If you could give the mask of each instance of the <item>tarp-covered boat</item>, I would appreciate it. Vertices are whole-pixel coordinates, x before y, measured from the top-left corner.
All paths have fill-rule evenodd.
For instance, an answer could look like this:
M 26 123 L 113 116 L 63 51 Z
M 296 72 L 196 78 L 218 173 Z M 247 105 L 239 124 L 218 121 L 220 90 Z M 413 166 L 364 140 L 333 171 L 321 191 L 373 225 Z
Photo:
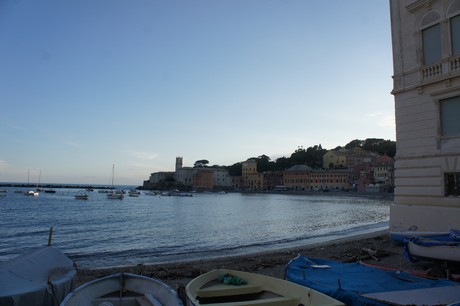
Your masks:
M 100 278 L 87 283 L 77 288 L 68 295 L 61 304 L 61 306 L 103 305 L 105 306 L 114 305 L 132 306 L 145 305 L 149 305 L 158 306 L 162 305 L 175 306 L 182 306 L 183 304 L 174 290 L 161 281 L 144 276 L 127 273 L 117 273 L 112 275 Z
M 289 306 L 293 306 L 302 305 L 306 306 L 327 305 L 343 305 L 342 303 L 326 295 L 314 290 L 280 279 L 254 273 L 223 269 L 219 269 L 211 271 L 199 276 L 188 283 L 186 287 L 186 294 L 191 305 L 202 305 L 215 306 L 219 305 L 232 306 L 254 305 Z
M 343 263 L 335 261 L 299 256 L 289 263 L 286 270 L 286 279 L 301 285 L 311 288 L 328 295 L 348 305 L 446 305 L 460 300 L 460 287 L 458 283 L 447 280 L 430 280 L 399 271 L 386 271 L 356 263 Z
M 17 306 L 41 306 L 58 305 L 73 288 L 75 283 L 76 275 L 76 271 L 71 260 L 53 246 L 46 246 L 4 262 L 0 262 L 0 305 Z

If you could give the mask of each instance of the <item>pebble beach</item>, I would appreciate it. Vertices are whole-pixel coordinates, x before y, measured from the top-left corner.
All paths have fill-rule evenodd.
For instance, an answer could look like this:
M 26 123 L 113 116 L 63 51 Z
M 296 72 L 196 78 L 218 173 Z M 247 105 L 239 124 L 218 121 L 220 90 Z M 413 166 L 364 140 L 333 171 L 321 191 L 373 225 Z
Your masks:
M 428 271 L 430 273 L 442 276 L 446 269 L 445 265 L 423 262 L 414 265 L 403 258 L 403 246 L 395 243 L 391 240 L 387 230 L 373 233 L 339 239 L 334 241 L 301 247 L 239 256 L 229 256 L 213 259 L 201 260 L 153 265 L 140 265 L 111 268 L 78 269 L 77 278 L 77 287 L 94 279 L 119 272 L 127 272 L 142 275 L 161 280 L 173 288 L 184 286 L 190 281 L 201 274 L 214 269 L 223 268 L 252 272 L 284 279 L 284 271 L 289 261 L 300 254 L 312 257 L 335 260 L 343 262 L 354 262 L 361 261 L 366 263 L 404 270 Z

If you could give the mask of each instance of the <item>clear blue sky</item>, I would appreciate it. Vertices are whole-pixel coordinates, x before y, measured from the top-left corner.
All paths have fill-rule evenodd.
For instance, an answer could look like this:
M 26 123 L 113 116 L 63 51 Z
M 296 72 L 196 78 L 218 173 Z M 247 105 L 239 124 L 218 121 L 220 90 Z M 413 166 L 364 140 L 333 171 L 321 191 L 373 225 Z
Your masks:
M 264 153 L 274 159 L 289 155 L 301 146 L 306 148 L 318 144 L 327 149 L 346 144 L 353 139 L 380 138 L 395 140 L 394 101 L 392 94 L 392 57 L 388 0 L 313 1 L 303 0 L 73 0 L 1 0 L 0 6 L 0 182 L 25 182 L 30 169 L 30 180 L 37 182 L 41 170 L 41 183 L 73 183 L 108 184 L 115 163 L 115 184 L 141 185 L 153 171 L 174 171 L 175 156 L 183 156 L 185 166 L 192 166 L 197 159 L 208 159 L 211 165 L 230 165 Z

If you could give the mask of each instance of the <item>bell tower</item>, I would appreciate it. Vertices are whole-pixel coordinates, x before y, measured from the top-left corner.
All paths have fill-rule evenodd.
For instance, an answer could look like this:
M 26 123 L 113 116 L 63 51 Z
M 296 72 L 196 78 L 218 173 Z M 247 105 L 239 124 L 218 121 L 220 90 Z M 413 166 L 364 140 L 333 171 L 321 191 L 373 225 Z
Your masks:
M 176 157 L 175 171 L 176 171 L 182 168 L 183 166 L 183 157 Z

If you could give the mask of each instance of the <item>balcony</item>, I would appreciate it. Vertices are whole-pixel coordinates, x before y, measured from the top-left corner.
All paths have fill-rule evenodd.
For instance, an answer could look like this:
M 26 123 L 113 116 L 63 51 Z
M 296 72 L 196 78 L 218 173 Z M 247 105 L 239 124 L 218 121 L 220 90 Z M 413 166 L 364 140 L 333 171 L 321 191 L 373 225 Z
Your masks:
M 420 71 L 421 73 L 421 79 L 423 83 L 434 81 L 438 81 L 440 79 L 454 75 L 458 75 L 460 72 L 460 56 L 457 57 L 446 59 L 440 62 L 427 66 L 423 66 Z

